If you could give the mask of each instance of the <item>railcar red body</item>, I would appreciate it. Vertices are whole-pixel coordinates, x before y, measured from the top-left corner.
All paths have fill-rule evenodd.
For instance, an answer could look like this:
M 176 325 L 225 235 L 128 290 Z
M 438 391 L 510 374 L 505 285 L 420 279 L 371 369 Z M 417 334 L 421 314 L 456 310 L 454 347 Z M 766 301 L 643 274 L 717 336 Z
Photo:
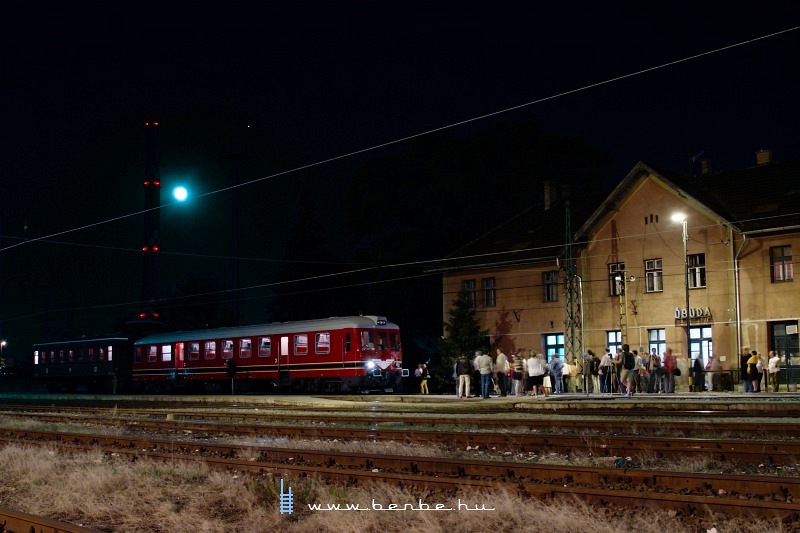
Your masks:
M 401 343 L 399 327 L 380 316 L 352 316 L 314 320 L 156 334 L 139 339 L 133 346 L 132 379 L 135 386 L 152 390 L 170 390 L 191 389 L 193 385 L 224 384 L 233 379 L 239 391 L 284 387 L 296 392 L 376 390 L 399 390 L 403 376 Z

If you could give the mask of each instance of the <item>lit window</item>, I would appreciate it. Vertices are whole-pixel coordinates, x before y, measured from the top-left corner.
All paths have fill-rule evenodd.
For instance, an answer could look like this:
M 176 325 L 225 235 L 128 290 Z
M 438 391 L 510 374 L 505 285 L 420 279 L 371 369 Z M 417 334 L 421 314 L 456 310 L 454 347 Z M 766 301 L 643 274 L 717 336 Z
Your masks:
M 258 357 L 269 357 L 271 354 L 271 338 L 268 337 L 264 338 L 260 338 L 258 346 Z
M 216 357 L 216 341 L 206 341 L 204 347 L 204 356 L 206 360 L 215 359 Z
M 113 360 L 113 346 L 109 345 L 107 349 L 108 360 L 109 362 Z M 102 348 L 101 350 L 101 359 L 102 357 Z
M 189 359 L 192 360 L 198 360 L 199 358 L 200 347 L 200 343 L 198 342 L 191 342 L 189 345 Z
M 554 356 L 557 357 L 563 356 L 565 352 L 565 336 L 561 333 L 556 334 L 551 334 L 545 335 L 545 349 L 546 361 L 550 361 Z
M 330 353 L 330 333 L 316 333 L 316 353 Z
M 233 340 L 222 340 L 222 359 L 233 359 Z
M 790 245 L 774 247 L 770 248 L 772 281 L 773 283 L 780 282 L 793 281 L 793 276 L 792 253 Z
M 295 355 L 304 355 L 308 353 L 308 338 L 307 334 L 299 334 L 294 336 L 294 351 Z
M 647 292 L 663 292 L 663 280 L 662 261 L 661 257 L 656 259 L 649 259 L 645 261 L 646 289 Z
M 251 351 L 252 339 L 240 339 L 240 357 L 244 358 L 248 358 L 251 356 L 252 350 Z
M 171 361 L 172 359 L 172 346 L 169 344 L 165 345 L 162 345 L 162 361 L 167 362 Z
M 149 346 L 148 355 L 148 362 L 156 362 L 157 360 L 157 351 L 158 347 L 156 346 Z
M 648 329 L 649 346 L 648 346 L 650 354 L 655 347 L 656 353 L 659 357 L 666 351 L 666 329 Z
M 616 350 L 621 347 L 622 343 L 621 338 L 621 330 L 614 330 L 612 331 L 607 331 L 607 346 L 610 351 L 612 356 L 616 356 Z

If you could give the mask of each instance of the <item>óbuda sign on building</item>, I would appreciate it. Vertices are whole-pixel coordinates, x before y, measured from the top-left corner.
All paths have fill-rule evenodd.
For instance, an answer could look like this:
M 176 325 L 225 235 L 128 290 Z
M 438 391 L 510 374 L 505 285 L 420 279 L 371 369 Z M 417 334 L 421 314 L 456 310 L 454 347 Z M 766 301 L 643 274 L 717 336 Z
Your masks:
M 800 158 L 773 163 L 770 151 L 760 151 L 753 167 L 713 174 L 705 164 L 701 175 L 693 177 L 658 170 L 641 161 L 607 197 L 594 198 L 577 190 L 554 201 L 553 184 L 547 184 L 545 200 L 442 261 L 444 317 L 461 289 L 468 291 L 483 327 L 492 332 L 493 342 L 503 341 L 505 350 L 524 348 L 571 360 L 591 349 L 600 356 L 607 347 L 613 351 L 624 342 L 646 354 L 655 348 L 660 355 L 669 346 L 678 357 L 685 384 L 691 360 L 700 357 L 704 365 L 712 354 L 737 378 L 743 346 L 760 352 L 777 351 L 782 361 L 781 383 L 800 381 L 798 350 L 798 319 L 800 315 L 800 285 L 793 280 L 794 253 L 800 252 Z

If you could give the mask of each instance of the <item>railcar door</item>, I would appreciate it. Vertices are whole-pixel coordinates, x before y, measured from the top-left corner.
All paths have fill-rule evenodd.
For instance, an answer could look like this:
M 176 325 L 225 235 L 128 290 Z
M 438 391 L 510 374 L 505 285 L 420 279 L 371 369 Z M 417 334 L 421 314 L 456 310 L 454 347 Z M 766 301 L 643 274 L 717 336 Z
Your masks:
M 280 345 L 278 359 L 279 385 L 288 385 L 290 381 L 289 364 L 289 353 L 290 339 L 286 336 L 282 336 L 280 339 Z
M 184 343 L 180 342 L 176 343 L 175 352 L 175 361 L 176 373 L 181 376 L 184 372 Z

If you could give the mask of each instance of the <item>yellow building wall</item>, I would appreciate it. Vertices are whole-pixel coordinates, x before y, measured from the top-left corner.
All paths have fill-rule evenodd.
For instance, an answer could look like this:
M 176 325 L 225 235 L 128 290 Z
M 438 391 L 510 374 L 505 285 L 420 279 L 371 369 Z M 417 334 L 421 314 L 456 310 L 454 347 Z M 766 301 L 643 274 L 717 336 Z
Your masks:
M 703 206 L 685 197 L 653 176 L 642 176 L 613 210 L 595 224 L 579 251 L 577 268 L 582 284 L 583 322 L 583 353 L 590 349 L 601 356 L 607 344 L 607 332 L 621 329 L 623 308 L 627 329 L 626 341 L 633 349 L 648 352 L 648 330 L 665 329 L 666 345 L 672 348 L 684 370 L 688 367 L 685 322 L 674 317 L 685 308 L 684 262 L 682 224 L 670 220 L 675 212 L 687 214 L 688 255 L 705 253 L 706 287 L 689 290 L 689 308 L 711 311 L 709 316 L 692 317 L 690 326 L 710 328 L 714 354 L 720 357 L 723 369 L 738 369 L 738 356 L 741 345 L 767 352 L 769 320 L 797 320 L 800 315 L 800 282 L 771 283 L 770 274 L 770 247 L 790 245 L 796 255 L 800 250 L 800 233 L 778 237 L 760 237 L 743 239 Z M 559 277 L 558 302 L 544 303 L 543 272 L 558 269 L 555 263 L 499 269 L 469 271 L 444 275 L 443 317 L 445 321 L 464 280 L 475 280 L 478 320 L 495 340 L 497 320 L 504 315 L 510 323 L 509 337 L 514 347 L 543 351 L 545 334 L 564 333 L 565 302 L 563 270 Z M 627 288 L 623 307 L 618 296 L 610 295 L 609 266 L 613 263 L 624 263 Z M 662 259 L 663 291 L 647 292 L 645 260 Z M 496 303 L 494 307 L 483 307 L 481 292 L 482 278 L 495 277 Z M 737 253 L 739 262 L 741 321 L 741 344 L 737 333 L 735 259 Z

